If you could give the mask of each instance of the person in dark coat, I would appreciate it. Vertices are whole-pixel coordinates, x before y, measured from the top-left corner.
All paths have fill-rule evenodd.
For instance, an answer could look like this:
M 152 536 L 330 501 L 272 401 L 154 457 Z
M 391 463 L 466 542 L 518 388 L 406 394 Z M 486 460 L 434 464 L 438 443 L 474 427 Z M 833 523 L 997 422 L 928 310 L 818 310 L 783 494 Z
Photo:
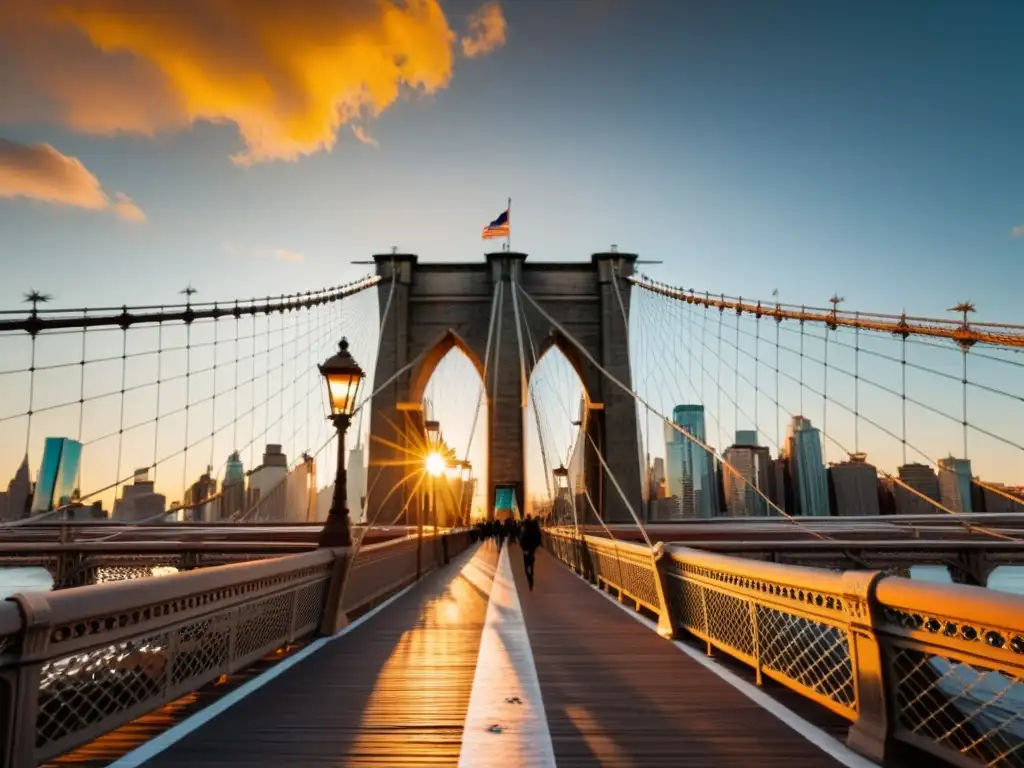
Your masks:
M 505 519 L 503 529 L 503 537 L 508 541 L 511 546 L 517 539 L 516 524 L 515 520 L 511 516 Z
M 530 591 L 534 589 L 534 570 L 536 549 L 541 545 L 541 532 L 538 520 L 529 515 L 523 520 L 519 543 L 523 552 L 524 566 Z

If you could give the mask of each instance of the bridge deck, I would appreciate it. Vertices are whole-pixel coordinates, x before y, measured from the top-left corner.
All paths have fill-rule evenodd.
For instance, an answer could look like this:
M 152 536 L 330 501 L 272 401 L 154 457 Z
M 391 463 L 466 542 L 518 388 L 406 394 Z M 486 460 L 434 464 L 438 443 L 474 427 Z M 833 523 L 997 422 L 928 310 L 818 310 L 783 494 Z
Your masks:
M 425 580 L 367 622 L 335 640 L 144 763 L 149 768 L 166 766 L 459 765 L 490 765 L 595 765 L 836 766 L 840 763 L 592 589 L 545 553 L 537 553 L 537 591 L 528 591 L 517 547 L 503 561 L 490 543 L 457 560 L 452 567 Z M 495 734 L 476 726 L 463 732 L 472 705 L 471 723 L 504 723 L 506 730 Z M 525 620 L 524 654 L 516 655 L 516 627 Z M 491 674 L 476 667 L 483 646 Z M 495 660 L 495 652 L 513 658 L 507 668 Z M 523 702 L 505 703 L 510 693 L 521 694 Z M 555 758 L 544 752 L 548 733 Z M 502 747 L 516 752 L 496 759 Z M 497 635 L 483 631 L 497 621 Z M 543 704 L 534 701 L 537 683 Z

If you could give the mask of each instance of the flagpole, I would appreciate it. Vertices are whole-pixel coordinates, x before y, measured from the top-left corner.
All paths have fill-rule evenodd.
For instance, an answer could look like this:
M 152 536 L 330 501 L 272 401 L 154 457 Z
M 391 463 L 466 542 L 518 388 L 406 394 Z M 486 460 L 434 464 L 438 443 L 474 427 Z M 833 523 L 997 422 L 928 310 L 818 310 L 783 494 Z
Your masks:
M 508 198 L 507 215 L 507 221 L 506 221 L 508 229 L 506 247 L 509 252 L 511 251 L 511 197 Z

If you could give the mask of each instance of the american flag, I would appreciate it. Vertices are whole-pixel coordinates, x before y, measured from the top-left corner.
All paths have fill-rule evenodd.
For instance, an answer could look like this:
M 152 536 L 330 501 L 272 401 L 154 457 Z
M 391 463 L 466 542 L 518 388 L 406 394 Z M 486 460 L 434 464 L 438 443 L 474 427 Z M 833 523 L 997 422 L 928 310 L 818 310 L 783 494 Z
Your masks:
M 507 209 L 489 224 L 483 228 L 482 239 L 490 239 L 502 237 L 508 237 L 510 234 L 510 211 Z

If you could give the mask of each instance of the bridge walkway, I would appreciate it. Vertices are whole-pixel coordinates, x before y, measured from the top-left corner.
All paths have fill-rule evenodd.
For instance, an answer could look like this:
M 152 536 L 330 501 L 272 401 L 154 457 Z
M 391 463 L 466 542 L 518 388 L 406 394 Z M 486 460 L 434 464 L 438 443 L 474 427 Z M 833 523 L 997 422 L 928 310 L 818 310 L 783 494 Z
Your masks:
M 425 579 L 361 625 L 336 638 L 215 717 L 191 730 L 187 721 L 168 739 L 145 745 L 113 765 L 145 767 L 253 765 L 284 766 L 350 765 L 577 766 L 854 766 L 868 763 L 835 759 L 845 751 L 826 736 L 823 750 L 607 599 L 544 552 L 537 553 L 537 591 L 528 591 L 518 546 L 505 556 L 491 543 L 472 548 L 449 567 Z

